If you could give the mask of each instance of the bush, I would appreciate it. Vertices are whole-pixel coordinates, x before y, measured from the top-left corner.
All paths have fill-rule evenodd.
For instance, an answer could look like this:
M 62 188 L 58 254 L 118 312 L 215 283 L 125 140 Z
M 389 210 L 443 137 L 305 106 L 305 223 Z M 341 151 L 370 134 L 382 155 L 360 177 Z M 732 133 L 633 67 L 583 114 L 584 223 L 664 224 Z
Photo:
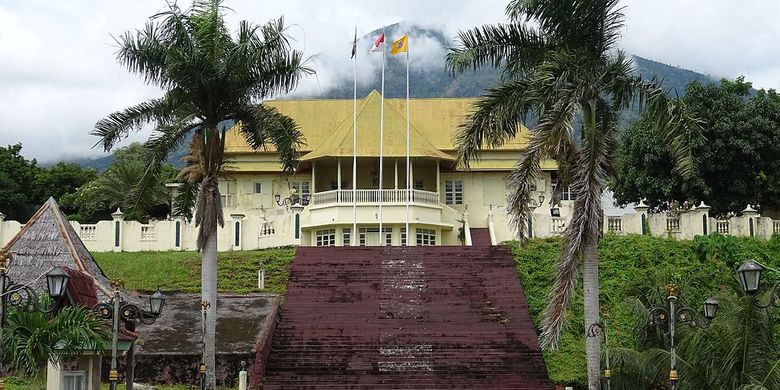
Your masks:
M 747 258 L 753 258 L 772 268 L 780 268 L 780 238 L 774 236 L 770 241 L 713 234 L 689 240 L 675 240 L 639 235 L 620 235 L 606 234 L 599 245 L 601 302 L 610 307 L 610 347 L 636 348 L 633 330 L 638 325 L 629 302 L 631 297 L 639 297 L 646 301 L 656 299 L 667 282 L 675 282 L 681 286 L 681 300 L 696 308 L 708 297 L 728 285 L 734 286 L 737 282 L 734 270 Z M 514 255 L 516 268 L 523 285 L 533 320 L 538 329 L 555 275 L 555 266 L 561 250 L 562 238 L 531 239 L 523 248 L 515 242 L 508 243 Z M 556 383 L 586 385 L 582 293 L 581 284 L 576 291 L 566 321 L 559 350 L 545 352 L 545 358 L 551 379 Z M 772 282 L 778 278 L 767 274 L 767 281 Z

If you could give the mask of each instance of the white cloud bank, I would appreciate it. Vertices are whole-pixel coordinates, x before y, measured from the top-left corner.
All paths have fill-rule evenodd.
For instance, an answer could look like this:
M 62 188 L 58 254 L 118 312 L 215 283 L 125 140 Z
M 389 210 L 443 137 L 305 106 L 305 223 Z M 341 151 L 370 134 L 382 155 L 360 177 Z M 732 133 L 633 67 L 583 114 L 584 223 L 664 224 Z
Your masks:
M 115 62 L 113 35 L 144 26 L 147 17 L 165 8 L 163 0 L 106 1 L 5 0 L 0 3 L 0 145 L 24 143 L 24 155 L 48 162 L 66 156 L 103 154 L 101 150 L 91 148 L 97 139 L 88 135 L 96 121 L 111 112 L 158 95 L 159 91 L 146 85 L 136 76 L 128 73 Z M 630 0 L 626 2 L 628 19 L 623 44 L 628 51 L 652 59 L 711 74 L 732 77 L 743 74 L 759 87 L 780 87 L 780 52 L 776 48 L 780 35 L 780 2 L 765 0 L 738 2 L 727 0 L 664 0 L 658 1 Z M 235 11 L 227 16 L 231 27 L 235 27 L 241 18 L 260 24 L 284 14 L 296 47 L 312 58 L 310 63 L 318 75 L 302 82 L 296 94 L 306 95 L 324 92 L 342 80 L 352 78 L 352 63 L 349 56 L 355 25 L 359 37 L 382 26 L 402 21 L 439 29 L 452 39 L 459 30 L 487 23 L 504 22 L 505 0 L 446 0 L 374 2 L 339 0 L 288 0 L 281 2 L 242 0 L 228 0 L 226 4 Z M 412 35 L 413 67 L 442 67 L 444 48 L 433 37 Z M 359 81 L 368 82 L 378 77 L 379 55 L 366 53 L 371 42 L 364 40 L 359 45 Z M 132 140 L 144 140 L 149 134 L 143 131 Z

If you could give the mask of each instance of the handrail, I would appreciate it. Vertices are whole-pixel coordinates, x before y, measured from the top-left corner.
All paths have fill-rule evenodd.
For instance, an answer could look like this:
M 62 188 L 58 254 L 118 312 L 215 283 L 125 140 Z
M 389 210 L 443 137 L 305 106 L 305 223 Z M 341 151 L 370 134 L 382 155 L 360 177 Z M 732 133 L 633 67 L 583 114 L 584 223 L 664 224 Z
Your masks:
M 354 191 L 355 203 L 362 204 L 372 204 L 381 202 L 386 203 L 406 204 L 408 198 L 412 204 L 422 204 L 439 205 L 439 193 L 421 190 L 391 189 L 385 189 L 381 190 L 375 189 L 358 189 Z M 353 190 L 348 189 L 324 191 L 312 194 L 311 200 L 311 204 L 315 205 L 332 204 L 353 204 Z

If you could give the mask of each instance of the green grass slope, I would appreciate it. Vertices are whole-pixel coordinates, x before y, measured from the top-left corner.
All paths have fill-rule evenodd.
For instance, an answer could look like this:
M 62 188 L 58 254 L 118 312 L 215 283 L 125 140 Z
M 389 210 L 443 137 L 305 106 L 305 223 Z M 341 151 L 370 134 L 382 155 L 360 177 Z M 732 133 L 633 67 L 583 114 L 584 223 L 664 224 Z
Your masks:
M 97 252 L 92 255 L 108 277 L 114 279 L 122 279 L 127 289 L 144 292 L 152 292 L 159 288 L 164 291 L 193 293 L 200 292 L 201 256 L 196 252 Z M 218 291 L 224 293 L 242 293 L 261 292 L 257 288 L 257 273 L 262 259 L 266 272 L 265 277 L 266 289 L 261 291 L 280 293 L 285 291 L 291 265 L 295 252 L 293 247 L 260 250 L 222 252 L 218 253 Z

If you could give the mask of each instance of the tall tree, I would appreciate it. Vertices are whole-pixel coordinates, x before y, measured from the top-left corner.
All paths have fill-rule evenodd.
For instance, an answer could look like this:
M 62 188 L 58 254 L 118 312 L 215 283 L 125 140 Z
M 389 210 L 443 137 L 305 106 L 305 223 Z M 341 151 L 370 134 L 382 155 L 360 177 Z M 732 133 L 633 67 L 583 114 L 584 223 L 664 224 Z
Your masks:
M 215 388 L 215 335 L 217 304 L 216 277 L 217 227 L 224 225 L 218 182 L 225 164 L 224 153 L 225 137 L 231 123 L 237 124 L 236 129 L 255 150 L 271 143 L 280 154 L 282 167 L 289 171 L 295 167 L 302 135 L 292 119 L 263 104 L 261 100 L 293 90 L 301 77 L 312 72 L 303 65 L 302 53 L 291 48 L 282 18 L 257 26 L 245 21 L 240 22 L 236 36 L 231 37 L 224 19 L 225 8 L 220 0 L 200 0 L 184 11 L 174 3 L 167 10 L 152 17 L 144 29 L 126 33 L 119 38 L 118 60 L 131 72 L 141 75 L 146 82 L 164 89 L 164 95 L 111 114 L 97 123 L 93 134 L 101 138 L 99 143 L 107 151 L 130 132 L 140 130 L 144 124 L 154 124 L 154 134 L 145 144 L 149 161 L 145 174 L 136 190 L 138 202 L 144 199 L 140 194 L 149 190 L 159 173 L 167 155 L 181 145 L 193 133 L 189 166 L 182 170 L 184 182 L 180 187 L 176 212 L 188 216 L 195 202 L 195 222 L 199 227 L 197 246 L 202 252 L 202 300 L 210 302 L 204 334 L 208 388 Z M 197 193 L 197 202 L 189 195 Z
M 635 202 L 642 198 L 652 207 L 661 210 L 669 206 L 670 201 L 697 203 L 703 201 L 712 207 L 711 214 L 720 215 L 740 212 L 748 204 L 760 206 L 761 210 L 780 213 L 780 140 L 780 96 L 773 90 L 755 92 L 742 77 L 732 81 L 723 79 L 719 84 L 706 85 L 695 82 L 688 85 L 683 98 L 692 113 L 706 121 L 707 125 L 700 134 L 691 141 L 694 160 L 694 173 L 686 178 L 674 171 L 663 139 L 652 131 L 652 123 L 641 121 L 630 127 L 625 134 L 619 160 L 620 175 L 610 184 L 619 203 Z
M 624 16 L 617 0 L 511 0 L 507 7 L 508 24 L 488 25 L 459 33 L 459 39 L 447 54 L 447 65 L 454 73 L 485 66 L 502 68 L 504 78 L 479 99 L 457 138 L 459 161 L 467 167 L 471 160 L 478 159 L 482 147 L 498 147 L 516 136 L 525 117 L 539 118 L 531 132 L 527 148 L 510 175 L 508 204 L 513 224 L 522 240 L 530 213 L 529 206 L 536 180 L 541 177 L 540 163 L 547 158 L 556 159 L 561 174 L 559 185 L 570 185 L 577 195 L 570 224 L 566 228 L 563 254 L 558 263 L 556 277 L 545 313 L 541 337 L 543 347 L 556 348 L 566 313 L 582 263 L 585 319 L 583 338 L 588 325 L 599 321 L 598 244 L 603 222 L 601 199 L 607 178 L 613 173 L 617 136 L 619 111 L 636 103 L 647 110 L 643 113 L 654 120 L 655 128 L 666 140 L 680 170 L 689 173 L 692 165 L 686 137 L 698 128 L 698 123 L 688 117 L 680 101 L 671 101 L 655 82 L 643 80 L 632 73 L 632 60 L 615 47 L 624 23 Z M 599 341 L 595 338 L 587 338 L 588 383 L 591 390 L 599 389 Z
M 37 177 L 41 173 L 41 168 L 37 166 L 36 160 L 27 160 L 21 154 L 22 144 L 18 144 L 0 148 L 0 212 L 4 213 L 9 220 L 16 220 L 23 223 L 27 221 L 37 207 L 35 203 L 37 196 L 34 185 Z

